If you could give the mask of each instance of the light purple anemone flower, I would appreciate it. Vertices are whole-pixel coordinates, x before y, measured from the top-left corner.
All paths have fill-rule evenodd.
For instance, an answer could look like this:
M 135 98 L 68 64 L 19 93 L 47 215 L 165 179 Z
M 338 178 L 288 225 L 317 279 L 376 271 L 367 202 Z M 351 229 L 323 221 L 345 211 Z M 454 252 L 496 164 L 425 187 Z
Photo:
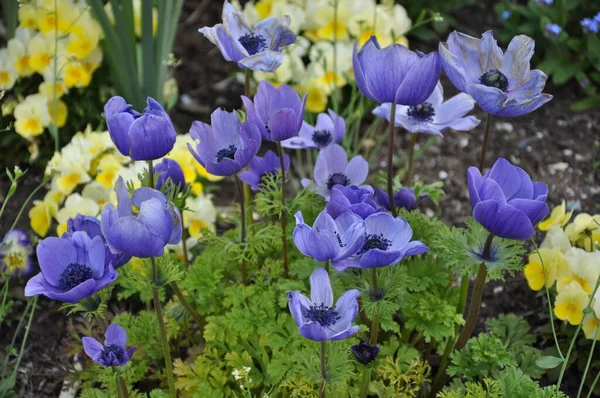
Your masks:
M 395 218 L 388 213 L 374 213 L 365 219 L 365 239 L 362 248 L 354 255 L 342 260 L 332 262 L 332 266 L 338 271 L 342 271 L 348 268 L 361 268 L 361 269 L 387 266 L 394 265 L 401 261 L 404 257 L 417 255 L 427 252 L 429 249 L 425 244 L 419 241 L 411 241 L 412 237 L 412 229 L 407 221 L 400 217 Z
M 352 255 L 360 249 L 364 245 L 365 224 L 363 220 L 358 216 L 352 213 L 345 213 L 334 220 L 324 209 L 317 217 L 312 227 L 305 224 L 302 213 L 299 211 L 295 214 L 296 222 L 296 226 L 293 233 L 293 239 L 299 251 L 304 255 L 313 257 L 318 262 L 329 260 L 335 261 L 344 259 Z
M 180 242 L 182 234 L 181 216 L 179 210 L 160 192 L 154 189 L 146 187 L 140 188 L 134 191 L 131 197 L 121 176 L 114 185 L 118 203 L 117 209 L 111 204 L 106 205 L 101 216 L 101 230 L 112 253 L 124 253 L 141 258 L 158 257 L 163 255 L 164 249 L 167 244 L 176 244 Z M 134 213 L 132 209 L 132 204 L 139 211 Z
M 306 93 L 301 100 L 298 93 L 291 87 L 287 85 L 282 85 L 276 88 L 267 81 L 261 81 L 256 94 L 252 100 L 242 95 L 242 100 L 247 111 L 248 121 L 254 124 L 260 131 L 263 139 L 270 141 L 277 142 L 283 141 L 298 134 L 302 126 L 307 95 Z
M 358 52 L 358 42 L 355 42 L 353 56 L 353 66 L 356 83 L 360 91 L 367 97 L 378 103 L 393 103 L 412 106 L 423 103 L 429 96 L 438 82 L 441 70 L 441 63 L 439 55 L 436 51 L 426 55 L 414 52 L 399 44 L 393 44 L 382 49 L 373 35 Z
M 211 125 L 197 121 L 193 122 L 190 132 L 191 137 L 198 142 L 195 150 L 188 142 L 188 148 L 197 161 L 211 174 L 219 176 L 230 176 L 239 172 L 250 162 L 260 148 L 261 142 L 261 135 L 259 129 L 253 124 L 249 122 L 240 122 L 236 112 L 229 112 L 217 108 L 211 115 Z
M 331 189 L 330 200 L 326 205 L 326 209 L 329 215 L 335 219 L 346 213 L 352 213 L 364 220 L 373 213 L 385 211 L 382 207 L 378 206 L 373 199 L 373 193 L 370 189 L 359 188 L 355 186 L 348 186 L 336 185 Z
M 360 331 L 359 326 L 351 326 L 358 312 L 358 304 L 357 299 L 360 294 L 359 290 L 353 289 L 346 292 L 339 298 L 334 308 L 333 293 L 328 273 L 322 268 L 317 268 L 310 277 L 311 291 L 311 300 L 298 291 L 288 292 L 289 309 L 297 325 L 300 335 L 308 339 L 316 341 L 343 340 Z
M 291 21 L 288 15 L 275 18 L 268 18 L 259 22 L 253 27 L 249 23 L 243 13 L 232 6 L 229 2 L 225 0 L 222 13 L 222 23 L 211 27 L 204 27 L 198 30 L 208 39 L 217 46 L 226 60 L 236 62 L 239 66 L 253 70 L 260 70 L 268 72 L 272 72 L 280 66 L 283 61 L 282 49 L 296 41 L 296 35 L 288 28 Z
M 414 210 L 418 205 L 418 200 L 413 189 L 407 187 L 403 187 L 395 193 L 394 193 L 393 197 L 396 208 L 404 208 L 408 210 Z M 375 190 L 375 196 L 379 204 L 389 211 L 390 210 L 389 199 L 388 193 L 381 189 L 377 188 Z
M 266 152 L 264 157 L 254 156 L 249 164 L 248 169 L 239 173 L 239 179 L 250 186 L 252 190 L 261 190 L 262 188 L 263 176 L 270 174 L 277 174 L 281 168 L 280 158 L 272 151 L 270 150 Z M 284 166 L 286 173 L 289 169 L 290 165 L 290 156 L 284 153 Z
M 345 120 L 330 109 L 329 108 L 328 113 L 318 113 L 316 125 L 312 126 L 304 121 L 298 136 L 290 138 L 282 142 L 282 146 L 286 148 L 297 149 L 309 149 L 311 148 L 322 149 L 332 144 L 339 144 L 344 136 L 346 128 Z
M 448 42 L 439 44 L 439 50 L 445 72 L 456 88 L 472 96 L 483 110 L 497 116 L 512 117 L 530 113 L 552 99 L 552 95 L 542 93 L 548 76 L 540 70 L 530 70 L 530 61 L 533 55 L 535 42 L 530 37 L 523 35 L 515 36 L 511 41 L 505 54 L 498 46 L 492 32 L 484 32 L 482 39 L 478 39 L 462 33 L 454 32 L 449 35 Z
M 346 151 L 340 145 L 336 144 L 332 144 L 319 152 L 316 161 L 314 169 L 314 182 L 309 179 L 302 179 L 301 183 L 305 187 L 309 186 L 318 194 L 329 200 L 332 188 L 336 185 L 347 186 L 355 185 L 359 187 L 371 190 L 371 187 L 367 185 L 361 186 L 368 176 L 368 162 L 360 155 L 354 157 L 348 162 Z
M 0 270 L 2 270 L 13 278 L 18 275 L 25 276 L 30 274 L 33 269 L 33 263 L 32 259 L 33 247 L 32 241 L 24 231 L 17 229 L 11 229 L 4 237 L 0 244 Z
M 133 346 L 126 350 L 127 335 L 125 330 L 122 326 L 113 323 L 109 325 L 105 332 L 105 340 L 104 344 L 91 337 L 83 337 L 82 342 L 83 348 L 85 352 L 94 362 L 99 364 L 104 367 L 119 366 L 124 366 L 128 363 L 137 347 Z
M 548 190 L 545 184 L 538 182 L 533 182 L 526 172 L 522 169 L 509 163 L 506 159 L 499 158 L 494 165 L 486 174 L 482 176 L 480 170 L 475 167 L 468 168 L 468 185 L 473 212 L 473 217 L 490 232 L 502 238 L 521 240 L 527 240 L 533 236 L 535 226 L 548 215 L 549 209 L 546 203 Z
M 476 116 L 464 116 L 474 108 L 475 102 L 471 96 L 465 93 L 461 93 L 445 101 L 443 97 L 443 90 L 442 86 L 439 82 L 436 87 L 426 101 L 418 105 L 412 106 L 397 106 L 395 117 L 395 126 L 400 126 L 412 133 L 420 133 L 431 134 L 442 136 L 442 131 L 449 128 L 454 130 L 463 131 L 469 131 L 478 125 L 480 121 Z M 373 114 L 390 122 L 391 103 L 385 103 L 373 109 Z
M 92 239 L 84 231 L 79 231 L 67 238 L 49 237 L 44 239 L 37 245 L 37 257 L 41 272 L 29 280 L 25 288 L 25 296 L 33 296 L 42 294 L 50 298 L 70 303 L 75 303 L 101 290 L 115 281 L 118 275 L 111 264 L 106 262 L 104 242 L 99 235 Z

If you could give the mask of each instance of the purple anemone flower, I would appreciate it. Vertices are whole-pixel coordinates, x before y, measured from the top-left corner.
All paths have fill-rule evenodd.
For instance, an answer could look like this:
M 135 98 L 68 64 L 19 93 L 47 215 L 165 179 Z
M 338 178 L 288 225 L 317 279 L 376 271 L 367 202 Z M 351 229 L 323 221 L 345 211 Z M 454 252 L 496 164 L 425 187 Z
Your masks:
M 32 259 L 33 247 L 32 241 L 24 231 L 17 229 L 11 229 L 4 237 L 0 244 L 0 270 L 2 270 L 12 277 L 16 277 L 18 275 L 25 276 L 31 273 L 33 269 L 33 263 Z
M 310 148 L 322 149 L 334 143 L 339 144 L 344 136 L 346 128 L 345 120 L 329 109 L 327 113 L 319 113 L 314 127 L 304 121 L 297 137 L 290 138 L 282 142 L 282 146 L 286 148 L 297 149 L 312 149 Z
M 79 231 L 66 238 L 50 237 L 43 240 L 37 245 L 37 257 L 41 272 L 28 281 L 25 288 L 25 296 L 33 296 L 42 294 L 50 298 L 70 303 L 75 303 L 101 290 L 115 281 L 118 275 L 111 264 L 106 263 L 104 243 L 99 235 L 92 239 L 84 231 Z
M 443 90 L 442 86 L 439 82 L 436 87 L 426 101 L 418 105 L 412 106 L 399 106 L 396 108 L 395 121 L 395 126 L 400 126 L 412 133 L 420 133 L 431 134 L 442 136 L 442 131 L 449 128 L 454 130 L 463 131 L 469 131 L 478 125 L 480 121 L 476 116 L 464 116 L 474 108 L 475 102 L 471 96 L 465 93 L 461 93 L 445 101 L 443 97 Z M 373 114 L 390 122 L 391 103 L 385 103 L 373 109 Z
M 490 170 L 482 176 L 480 170 L 475 167 L 468 168 L 468 185 L 471 203 L 473 207 L 473 217 L 491 233 L 502 238 L 521 240 L 526 240 L 532 237 L 535 226 L 548 215 L 549 209 L 546 203 L 548 190 L 545 184 L 538 182 L 533 182 L 524 170 L 511 164 L 505 159 L 499 158 Z
M 264 157 L 255 156 L 250 162 L 247 170 L 243 171 L 239 174 L 239 178 L 244 182 L 250 186 L 252 190 L 260 190 L 262 189 L 261 185 L 263 177 L 268 174 L 277 174 L 281 168 L 280 158 L 272 151 L 270 150 L 266 152 Z M 288 155 L 284 154 L 284 166 L 286 173 L 289 169 L 290 165 L 290 159 Z
M 288 15 L 275 18 L 268 18 L 258 22 L 253 28 L 249 23 L 243 13 L 232 6 L 229 2 L 225 1 L 222 13 L 222 23 L 211 27 L 204 27 L 198 30 L 208 39 L 217 46 L 226 60 L 236 62 L 242 68 L 272 72 L 282 64 L 283 60 L 282 49 L 296 41 L 296 35 L 288 28 L 291 21 Z
M 366 365 L 375 360 L 378 355 L 380 350 L 377 345 L 371 345 L 366 341 L 361 339 L 359 344 L 351 347 L 353 353 L 358 362 L 364 365 Z
M 360 294 L 359 290 L 353 289 L 346 292 L 339 298 L 334 308 L 333 305 L 333 293 L 328 273 L 322 268 L 317 268 L 310 277 L 311 291 L 311 300 L 298 291 L 288 292 L 289 309 L 297 325 L 300 335 L 308 339 L 316 341 L 343 340 L 356 333 L 361 329 L 357 326 L 352 324 L 358 312 L 358 304 L 357 299 Z
M 361 218 L 352 213 L 346 213 L 334 220 L 324 209 L 316 219 L 312 227 L 305 224 L 302 213 L 300 211 L 295 214 L 296 222 L 296 226 L 293 233 L 293 239 L 299 251 L 304 255 L 313 257 L 316 261 L 320 262 L 328 260 L 342 260 L 352 255 L 362 247 L 364 242 L 365 224 Z
M 105 332 L 105 340 L 104 344 L 91 337 L 83 337 L 82 342 L 83 348 L 85 352 L 94 362 L 99 364 L 104 367 L 119 366 L 124 366 L 128 363 L 137 347 L 133 346 L 126 350 L 127 335 L 125 330 L 122 326 L 113 323 L 109 325 Z
M 131 259 L 131 255 L 124 253 L 113 254 L 108 246 L 102 233 L 100 220 L 95 217 L 78 214 L 75 218 L 70 218 L 67 222 L 67 231 L 63 234 L 63 238 L 71 237 L 75 232 L 82 231 L 84 232 L 92 239 L 99 236 L 105 244 L 105 262 L 112 265 L 116 269 L 127 263 Z
M 276 88 L 267 81 L 261 81 L 253 101 L 242 95 L 242 100 L 247 111 L 248 121 L 254 124 L 260 131 L 263 139 L 274 142 L 280 142 L 297 135 L 302 127 L 307 94 L 301 99 L 298 93 L 291 87 L 287 85 L 282 85 Z
M 121 96 L 116 96 L 109 99 L 104 108 L 107 126 L 112 140 L 120 153 L 135 160 L 154 160 L 162 157 L 172 150 L 176 139 L 176 133 L 170 118 L 159 103 L 152 98 L 147 97 L 147 106 L 143 114 L 136 112 Z
M 198 121 L 193 122 L 190 132 L 191 137 L 198 141 L 195 151 L 188 142 L 188 148 L 197 161 L 211 174 L 219 176 L 228 176 L 239 173 L 251 160 L 260 148 L 261 142 L 261 135 L 259 129 L 253 124 L 249 122 L 240 122 L 236 112 L 228 112 L 217 108 L 211 115 L 211 126 Z
M 318 194 L 329 200 L 332 188 L 336 185 L 348 186 L 353 185 L 360 186 L 365 181 L 368 175 L 368 162 L 360 155 L 354 157 L 348 162 L 347 156 L 345 151 L 339 144 L 332 144 L 319 152 L 316 161 L 314 169 L 314 183 L 309 179 L 302 179 L 301 183 L 305 187 L 310 186 Z M 371 186 L 366 185 L 361 188 L 371 189 Z
M 382 49 L 373 35 L 358 52 L 358 42 L 355 42 L 353 56 L 353 66 L 356 83 L 362 94 L 378 103 L 393 103 L 412 106 L 423 103 L 430 95 L 439 79 L 441 68 L 439 53 L 435 52 L 425 55 L 416 53 L 399 44 L 394 44 Z
M 123 180 L 120 176 L 115 185 L 115 191 L 117 195 L 118 205 L 117 209 L 111 204 L 106 205 L 101 216 L 101 226 L 102 232 L 111 251 L 115 254 L 123 253 L 140 258 L 158 257 L 163 255 L 165 244 L 176 244 L 180 242 L 182 234 L 181 216 L 178 209 L 160 192 L 154 189 L 146 187 L 135 190 L 131 198 Z M 132 209 L 132 205 L 138 210 L 135 214 Z
M 346 213 L 357 214 L 360 218 L 365 219 L 370 215 L 374 213 L 384 211 L 381 207 L 377 205 L 373 199 L 373 192 L 367 189 L 357 187 L 353 185 L 349 186 L 336 185 L 331 189 L 330 200 L 326 205 L 326 209 L 329 215 L 335 219 Z
M 585 18 L 579 22 L 582 28 L 585 33 L 598 33 L 600 24 L 600 18 L 596 19 L 597 18 Z
M 168 158 L 164 158 L 161 162 L 154 165 L 154 173 L 158 175 L 156 186 L 156 190 L 161 190 L 161 188 L 166 181 L 170 179 L 173 185 L 180 187 L 185 187 L 185 179 L 183 171 L 181 167 L 177 161 Z
M 333 267 L 338 271 L 342 271 L 348 268 L 370 268 L 394 265 L 401 261 L 404 257 L 417 255 L 429 251 L 428 247 L 420 241 L 411 241 L 412 235 L 412 229 L 407 221 L 400 217 L 395 218 L 387 212 L 371 214 L 365 221 L 365 234 L 366 234 L 362 248 L 354 255 L 342 260 L 332 262 Z
M 418 205 L 418 200 L 412 188 L 403 187 L 397 192 L 393 195 L 395 206 L 398 208 L 404 208 L 408 210 L 414 210 Z M 379 204 L 389 211 L 390 209 L 389 198 L 388 193 L 381 189 L 377 188 L 375 190 L 375 196 Z
M 542 93 L 548 76 L 540 70 L 530 70 L 530 60 L 533 55 L 535 42 L 530 37 L 523 35 L 515 36 L 511 41 L 505 54 L 497 45 L 492 32 L 484 32 L 482 39 L 478 39 L 459 32 L 450 33 L 447 43 L 440 43 L 439 49 L 444 69 L 449 78 L 456 88 L 472 96 L 483 110 L 492 114 L 505 117 L 519 116 L 533 111 L 552 99 L 552 95 Z
M 553 23 L 549 23 L 545 25 L 545 28 L 546 32 L 556 37 L 559 36 L 562 31 L 562 28 L 557 24 Z

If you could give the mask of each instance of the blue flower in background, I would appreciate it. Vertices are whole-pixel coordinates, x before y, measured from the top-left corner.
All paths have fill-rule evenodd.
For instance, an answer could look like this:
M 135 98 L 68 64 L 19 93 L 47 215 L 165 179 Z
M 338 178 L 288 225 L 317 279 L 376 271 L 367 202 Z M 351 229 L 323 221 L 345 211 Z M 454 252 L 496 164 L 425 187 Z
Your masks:
M 95 217 L 78 214 L 75 218 L 70 218 L 67 222 L 67 230 L 62 237 L 65 238 L 72 237 L 74 233 L 80 231 L 84 232 L 92 239 L 99 236 L 105 244 L 105 262 L 112 265 L 116 269 L 127 263 L 130 259 L 131 255 L 124 253 L 113 254 L 108 246 L 102 233 L 100 220 Z
M 472 166 L 468 170 L 468 184 L 471 202 L 473 209 L 473 217 L 490 232 L 502 238 L 521 240 L 527 240 L 533 236 L 535 226 L 548 215 L 549 209 L 546 203 L 548 190 L 545 184 L 538 182 L 533 182 L 524 170 L 511 164 L 505 159 L 499 158 L 490 170 L 483 176 L 478 168 Z
M 304 149 L 313 148 L 322 149 L 332 144 L 339 144 L 344 136 L 346 127 L 344 119 L 331 110 L 328 110 L 328 113 L 318 113 L 316 125 L 312 126 L 304 121 L 298 136 L 282 141 L 282 146 L 286 148 L 297 149 Z
M 24 231 L 17 229 L 11 229 L 4 237 L 0 244 L 0 270 L 2 270 L 12 277 L 19 275 L 25 276 L 31 273 L 33 269 L 32 252 L 33 254 L 33 246 L 32 242 Z
M 79 231 L 66 238 L 50 237 L 43 240 L 37 245 L 37 257 L 41 272 L 28 281 L 25 288 L 25 296 L 33 296 L 42 294 L 50 298 L 70 303 L 75 303 L 101 290 L 115 281 L 118 275 L 111 264 L 106 262 L 105 253 L 105 246 L 101 237 L 97 236 L 92 239 L 83 231 Z
M 111 204 L 106 205 L 101 215 L 101 229 L 108 245 L 113 253 L 122 253 L 141 258 L 158 257 L 163 255 L 164 247 L 168 244 L 176 244 L 180 242 L 182 234 L 181 216 L 178 209 L 160 192 L 154 189 L 146 187 L 140 188 L 134 191 L 131 198 L 123 180 L 120 176 L 115 185 L 118 203 L 117 209 Z M 132 206 L 135 206 L 136 212 L 133 211 Z
M 559 36 L 562 31 L 562 28 L 557 24 L 546 24 L 545 27 L 546 32 L 547 32 L 555 36 Z
M 104 345 L 92 337 L 83 337 L 82 342 L 83 348 L 86 354 L 95 362 L 106 368 L 112 366 L 125 366 L 129 361 L 136 349 L 135 345 L 126 350 L 127 335 L 125 330 L 122 326 L 113 323 L 106 328 Z
M 353 56 L 353 66 L 356 83 L 362 94 L 378 103 L 394 103 L 404 105 L 417 105 L 423 103 L 429 96 L 438 82 L 441 70 L 441 64 L 439 55 L 436 51 L 426 55 L 416 53 L 399 44 L 394 44 L 382 49 L 373 35 L 358 52 L 358 42 L 355 42 Z
M 248 169 L 239 173 L 239 178 L 244 182 L 250 186 L 252 190 L 261 190 L 262 188 L 261 183 L 264 176 L 268 174 L 278 174 L 281 168 L 280 158 L 272 151 L 270 150 L 266 152 L 264 157 L 256 156 L 249 163 Z M 290 157 L 286 154 L 284 154 L 284 166 L 286 173 L 289 169 L 290 165 Z
M 283 61 L 283 49 L 296 41 L 296 35 L 288 28 L 290 24 L 290 16 L 284 16 L 273 18 L 268 18 L 259 22 L 253 27 L 249 23 L 243 13 L 232 6 L 229 2 L 225 1 L 222 13 L 222 24 L 218 24 L 213 27 L 204 27 L 198 30 L 208 39 L 217 46 L 226 60 L 236 62 L 239 66 L 253 70 L 260 70 L 268 72 L 272 72 L 280 66 Z
M 307 94 L 301 99 L 297 92 L 291 87 L 287 85 L 282 85 L 276 88 L 267 81 L 261 81 L 256 94 L 252 100 L 242 95 L 242 100 L 246 108 L 248 121 L 254 124 L 260 131 L 263 139 L 274 142 L 283 141 L 298 134 L 303 124 L 304 112 Z
M 512 13 L 510 10 L 503 10 L 501 14 L 501 19 L 506 20 L 507 20 L 511 17 Z
M 181 167 L 177 161 L 168 158 L 164 158 L 161 162 L 158 163 L 153 166 L 154 173 L 158 175 L 156 183 L 156 189 L 160 190 L 165 182 L 169 179 L 172 181 L 173 185 L 180 187 L 180 188 L 185 186 L 185 179 L 183 171 Z
M 376 212 L 382 212 L 383 210 L 373 199 L 373 192 L 368 189 L 360 188 L 354 185 L 350 186 L 335 185 L 331 190 L 329 202 L 326 205 L 326 210 L 330 216 L 336 219 L 346 213 L 357 214 L 360 218 L 365 219 L 372 214 Z
M 412 237 L 412 229 L 407 221 L 400 217 L 395 218 L 388 213 L 383 212 L 373 214 L 366 218 L 365 223 L 365 233 L 364 244 L 356 254 L 340 261 L 333 261 L 332 264 L 336 270 L 342 271 L 348 268 L 370 268 L 394 265 L 401 261 L 404 257 L 416 255 L 424 253 L 429 250 L 421 241 L 411 241 Z
M 322 268 L 317 268 L 310 277 L 311 291 L 311 300 L 298 291 L 288 292 L 289 309 L 297 325 L 300 335 L 308 339 L 316 341 L 337 340 L 343 340 L 356 333 L 361 329 L 357 326 L 351 326 L 358 312 L 358 304 L 357 299 L 360 294 L 359 290 L 353 289 L 346 292 L 339 298 L 334 308 L 333 305 L 333 293 L 328 273 Z
M 413 106 L 397 106 L 395 117 L 395 126 L 400 126 L 412 133 L 420 133 L 431 134 L 442 136 L 442 131 L 446 129 L 451 129 L 461 131 L 469 131 L 478 125 L 480 121 L 476 116 L 464 116 L 474 108 L 475 102 L 471 96 L 465 93 L 460 93 L 444 102 L 442 85 L 439 82 L 430 96 L 423 103 Z M 391 103 L 385 103 L 373 109 L 373 114 L 390 122 Z
M 418 200 L 415 194 L 413 189 L 404 187 L 397 192 L 393 195 L 395 206 L 398 208 L 404 208 L 408 210 L 414 210 L 418 205 Z M 383 191 L 382 189 L 376 188 L 375 191 L 375 196 L 379 204 L 389 211 L 390 210 L 389 199 L 387 192 Z
M 365 223 L 360 217 L 352 213 L 346 213 L 334 220 L 324 209 L 318 216 L 312 227 L 305 224 L 302 213 L 300 211 L 295 214 L 296 222 L 296 226 L 293 233 L 293 239 L 299 251 L 304 255 L 313 257 L 316 261 L 320 262 L 330 260 L 334 261 L 344 259 L 354 254 L 364 245 Z
M 120 153 L 135 160 L 153 160 L 161 158 L 173 149 L 176 138 L 176 133 L 170 118 L 159 103 L 148 96 L 147 106 L 143 114 L 137 113 L 122 97 L 114 96 L 105 104 L 104 111 L 107 125 L 111 138 Z
M 260 132 L 256 126 L 249 122 L 240 122 L 236 112 L 228 112 L 217 108 L 211 115 L 211 125 L 197 121 L 193 122 L 190 132 L 192 138 L 197 141 L 196 150 L 188 142 L 188 148 L 197 161 L 211 174 L 219 176 L 228 176 L 236 174 L 248 165 L 259 149 L 261 144 L 261 137 Z
M 538 3 L 542 5 L 552 5 L 554 2 L 554 0 L 537 0 Z
M 522 35 L 517 36 L 512 39 L 505 54 L 498 46 L 490 30 L 479 39 L 457 32 L 450 33 L 447 43 L 440 43 L 439 49 L 445 71 L 449 78 L 456 88 L 471 95 L 483 110 L 495 115 L 509 117 L 522 115 L 533 111 L 552 99 L 552 95 L 542 93 L 548 76 L 540 70 L 530 70 L 530 61 L 534 51 L 534 41 L 529 37 Z
M 349 186 L 354 185 L 360 187 L 367 177 L 369 167 L 367 161 L 360 155 L 354 157 L 348 162 L 347 156 L 345 151 L 339 144 L 332 144 L 319 152 L 315 163 L 314 172 L 315 183 L 309 179 L 302 179 L 301 183 L 305 187 L 309 187 L 329 201 L 332 188 L 336 185 Z M 363 186 L 363 188 L 370 188 L 370 186 Z
M 594 19 L 590 18 L 585 18 L 579 22 L 582 28 L 585 33 L 598 33 L 599 29 L 600 22 L 600 18 L 598 14 Z

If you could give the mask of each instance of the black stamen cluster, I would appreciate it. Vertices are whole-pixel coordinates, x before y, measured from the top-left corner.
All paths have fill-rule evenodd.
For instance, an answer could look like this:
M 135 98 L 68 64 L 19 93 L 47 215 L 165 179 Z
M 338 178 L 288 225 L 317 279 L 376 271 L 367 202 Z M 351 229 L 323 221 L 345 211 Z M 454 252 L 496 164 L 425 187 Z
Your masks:
M 80 264 L 73 263 L 68 265 L 61 275 L 59 280 L 60 284 L 60 288 L 65 291 L 71 290 L 71 289 L 87 280 L 92 278 L 92 270 L 88 266 Z
M 233 144 L 228 147 L 220 150 L 219 150 L 216 155 L 217 162 L 221 162 L 224 158 L 227 158 L 234 159 L 234 156 L 237 150 L 237 148 Z
M 303 316 L 309 320 L 309 321 L 318 322 L 321 326 L 326 327 L 333 325 L 341 318 L 337 311 L 332 307 L 325 306 L 324 304 L 317 305 L 319 306 L 313 305 L 309 309 L 304 311 Z
M 425 101 L 424 103 L 414 106 L 409 107 L 407 111 L 407 115 L 412 119 L 420 123 L 424 123 L 433 121 L 433 116 L 435 115 L 435 111 L 431 103 Z
M 509 84 L 508 79 L 503 73 L 496 69 L 491 69 L 484 73 L 480 78 L 480 83 L 486 86 L 498 88 L 504 92 L 507 92 L 508 86 Z
M 313 132 L 312 139 L 313 141 L 317 147 L 322 148 L 327 146 L 332 142 L 333 138 L 331 132 L 326 130 L 316 130 Z
M 267 48 L 266 44 L 266 40 L 260 35 L 253 33 L 246 33 L 245 35 L 241 36 L 238 40 L 247 51 L 250 56 L 254 55 L 261 52 Z
M 349 179 L 345 174 L 341 173 L 334 173 L 329 176 L 329 177 L 327 181 L 327 186 L 330 191 L 335 185 L 341 185 L 346 186 L 350 184 L 350 180 Z
M 364 254 L 366 252 L 372 249 L 387 250 L 391 245 L 391 241 L 384 237 L 382 233 L 378 234 L 368 234 L 365 239 L 362 249 L 358 253 L 358 255 Z

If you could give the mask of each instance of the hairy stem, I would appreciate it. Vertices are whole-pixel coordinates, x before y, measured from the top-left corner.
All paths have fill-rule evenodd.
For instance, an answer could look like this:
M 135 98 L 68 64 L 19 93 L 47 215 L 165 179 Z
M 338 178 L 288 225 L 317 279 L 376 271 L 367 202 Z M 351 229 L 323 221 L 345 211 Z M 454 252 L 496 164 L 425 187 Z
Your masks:
M 479 166 L 479 170 L 483 173 L 483 171 L 485 164 L 485 160 L 490 131 L 491 129 L 492 115 L 493 114 L 489 113 L 487 115 L 485 128 L 484 133 L 484 138 L 481 150 Z
M 156 188 L 154 180 L 154 173 L 153 164 L 153 160 L 148 160 L 148 170 L 149 184 L 150 188 L 156 189 L 154 188 Z
M 579 398 L 581 395 L 585 382 L 588 372 L 590 368 L 594 353 L 595 349 L 595 346 L 597 341 L 600 328 L 596 325 L 596 329 L 593 342 L 590 351 L 586 365 L 577 394 L 577 398 Z
M 411 133 L 410 135 L 409 154 L 408 165 L 408 169 L 406 175 L 406 180 L 405 184 L 407 187 L 411 187 L 413 182 L 413 174 L 414 156 L 414 152 L 415 146 L 417 139 L 417 134 L 415 133 Z
M 322 379 L 322 384 L 320 390 L 320 398 L 325 398 L 326 394 L 325 393 L 326 382 L 327 378 L 326 365 L 326 341 L 321 341 L 320 344 L 320 366 Z
M 202 333 L 204 328 L 204 323 L 200 315 L 193 308 L 189 303 L 178 286 L 176 281 L 171 282 L 171 286 L 175 294 L 183 306 L 189 314 L 195 321 Z M 203 338 L 201 332 L 201 341 L 203 344 Z
M 121 392 L 121 396 L 124 398 L 129 398 L 129 395 L 125 381 L 122 376 L 118 376 L 118 385 Z
M 397 216 L 397 212 L 394 200 L 393 183 L 393 165 L 394 143 L 395 124 L 396 104 L 392 102 L 391 106 L 390 119 L 388 141 L 387 164 L 387 190 L 389 202 L 390 209 L 393 216 L 395 217 Z
M 365 366 L 363 370 L 362 380 L 361 382 L 360 397 L 362 398 L 366 398 L 368 394 L 371 377 L 371 367 L 369 366 Z
M 280 164 L 282 180 L 281 181 L 281 200 L 282 210 L 280 214 L 280 222 L 282 234 L 282 252 L 284 272 L 285 277 L 289 278 L 288 252 L 287 249 L 287 237 L 286 226 L 287 222 L 285 210 L 285 183 L 286 177 L 284 157 L 284 152 L 280 142 L 277 142 L 278 155 L 280 160 Z
M 246 234 L 246 206 L 243 185 L 237 174 L 234 175 L 239 197 L 240 203 L 240 209 L 241 213 L 240 218 L 240 242 L 243 246 L 246 242 L 247 235 Z M 247 271 L 247 265 L 245 260 L 242 260 L 241 264 L 242 282 L 246 286 L 248 282 Z
M 184 225 L 184 210 L 180 208 L 180 212 L 182 231 L 182 235 L 181 240 L 184 259 L 185 269 L 189 269 L 190 265 L 190 261 L 188 256 L 187 241 L 187 231 Z
M 373 316 L 371 321 L 370 340 L 370 344 L 372 345 L 376 344 L 378 339 L 379 325 L 379 313 L 377 309 Z M 377 268 L 372 268 L 372 293 L 375 298 L 379 297 L 378 280 L 377 272 Z

